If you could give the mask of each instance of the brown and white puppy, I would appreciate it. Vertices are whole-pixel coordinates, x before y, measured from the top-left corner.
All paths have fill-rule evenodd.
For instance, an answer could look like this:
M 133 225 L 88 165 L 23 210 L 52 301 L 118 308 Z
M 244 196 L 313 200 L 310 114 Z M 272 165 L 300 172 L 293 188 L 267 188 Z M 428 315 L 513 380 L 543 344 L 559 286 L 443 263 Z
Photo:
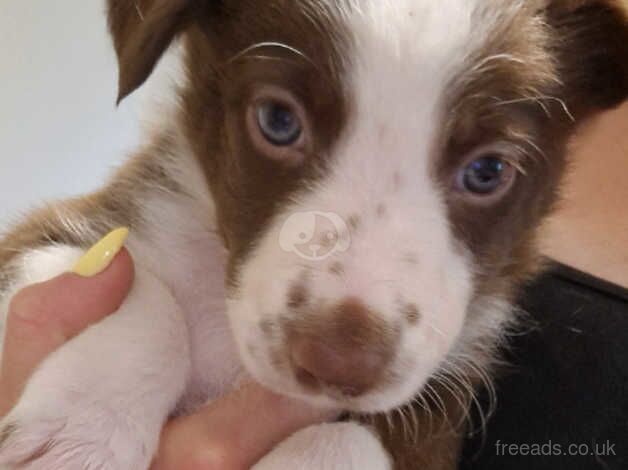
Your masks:
M 177 104 L 160 109 L 159 123 L 142 149 L 101 191 L 87 197 L 49 206 L 10 232 L 0 246 L 0 287 L 3 312 L 18 289 L 67 270 L 88 245 L 116 226 L 131 226 L 130 248 L 137 264 L 136 285 L 119 312 L 87 330 L 49 358 L 32 377 L 20 402 L 0 425 L 0 464 L 27 469 L 147 469 L 156 448 L 160 429 L 169 415 L 190 411 L 231 389 L 245 371 L 270 388 L 317 404 L 359 413 L 388 412 L 406 404 L 423 391 L 449 393 L 449 398 L 432 398 L 432 414 L 451 419 L 465 414 L 466 398 L 453 399 L 451 387 L 475 383 L 484 377 L 512 314 L 510 304 L 517 287 L 538 268 L 534 237 L 537 227 L 554 202 L 565 163 L 567 141 L 580 122 L 625 100 L 628 92 L 628 32 L 625 6 L 618 0 L 109 0 L 110 25 L 120 62 L 120 100 L 144 83 L 169 45 L 180 36 L 174 55 L 180 60 L 181 76 L 173 90 Z M 344 469 L 433 468 L 455 467 L 457 439 L 429 437 L 413 446 L 391 438 L 386 445 L 357 421 L 310 427 L 283 443 L 257 466 L 261 469 Z

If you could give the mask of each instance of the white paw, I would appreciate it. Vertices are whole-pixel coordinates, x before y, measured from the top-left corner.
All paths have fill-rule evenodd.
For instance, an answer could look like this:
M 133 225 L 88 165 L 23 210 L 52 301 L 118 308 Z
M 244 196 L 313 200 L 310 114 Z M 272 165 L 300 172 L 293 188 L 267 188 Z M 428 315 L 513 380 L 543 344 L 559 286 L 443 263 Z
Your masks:
M 47 400 L 38 403 L 22 401 L 0 424 L 0 469 L 45 470 L 147 470 L 152 456 L 142 439 L 143 431 L 139 429 L 123 415 L 110 410 L 100 408 L 83 397 L 72 403 Z
M 50 355 L 33 374 L 26 386 L 19 403 L 0 423 L 0 470 L 147 470 L 157 447 L 161 428 L 183 392 L 190 370 L 188 332 L 183 313 L 168 288 L 159 279 L 136 263 L 135 281 L 131 292 L 116 313 L 91 326 Z M 48 253 L 56 267 L 68 261 L 68 248 L 56 247 Z M 35 261 L 47 262 L 35 252 L 30 263 L 39 266 Z M 26 270 L 27 278 L 37 271 L 32 266 Z
M 349 422 L 318 425 L 310 427 L 298 432 L 280 444 L 267 456 L 254 466 L 252 470 L 287 470 L 388 470 L 392 469 L 392 463 L 389 455 L 375 435 L 367 428 L 356 423 Z

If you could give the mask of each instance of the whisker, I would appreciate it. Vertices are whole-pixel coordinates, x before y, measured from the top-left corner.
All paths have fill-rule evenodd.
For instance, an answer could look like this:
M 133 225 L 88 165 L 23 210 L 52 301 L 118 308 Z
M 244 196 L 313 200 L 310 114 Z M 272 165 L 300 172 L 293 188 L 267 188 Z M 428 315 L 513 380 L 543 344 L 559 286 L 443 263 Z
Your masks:
M 297 64 L 297 62 L 296 61 L 292 61 L 281 57 L 270 56 L 260 55 L 246 55 L 241 57 L 238 59 L 245 60 L 259 60 L 279 62 L 284 63 L 288 63 Z
M 425 392 L 427 392 L 429 397 L 434 403 L 437 408 L 441 413 L 444 419 L 439 432 L 443 432 L 443 427 L 448 424 L 451 427 L 450 419 L 445 403 L 439 393 L 434 389 L 432 385 L 428 383 L 424 388 Z
M 492 69 L 498 65 L 493 65 L 494 62 L 502 61 L 516 63 L 523 65 L 527 64 L 525 61 L 511 54 L 502 53 L 500 54 L 496 54 L 485 58 L 478 62 L 471 70 L 472 73 L 478 74 Z
M 141 21 L 143 22 L 145 21 L 145 17 L 142 11 L 138 1 L 135 1 L 135 8 L 138 15 Z
M 522 98 L 507 100 L 500 100 L 495 104 L 498 106 L 503 106 L 513 104 L 523 103 L 528 102 L 535 102 L 542 106 L 547 115 L 551 118 L 551 114 L 548 108 L 543 102 L 546 101 L 553 101 L 559 104 L 565 113 L 572 122 L 577 122 L 574 116 L 569 109 L 565 101 L 559 98 L 554 96 L 544 95 L 537 95 L 539 96 L 522 97 Z
M 254 44 L 244 49 L 235 55 L 226 62 L 231 63 L 253 51 L 264 48 L 279 48 L 290 52 L 297 55 L 311 64 L 318 69 L 318 65 L 307 55 L 298 49 L 296 48 L 280 42 L 269 41 L 265 41 Z
M 465 388 L 464 392 L 452 379 L 442 375 L 438 375 L 433 378 L 446 390 L 447 390 L 460 406 L 463 412 L 456 426 L 457 429 L 462 426 L 468 418 L 470 420 L 472 419 L 469 411 L 467 402 L 464 398 L 468 395 L 469 390 L 461 384 Z M 467 395 L 464 394 L 466 390 Z
M 443 338 L 447 338 L 447 335 L 441 330 L 435 326 L 430 322 L 427 322 L 426 325 Z

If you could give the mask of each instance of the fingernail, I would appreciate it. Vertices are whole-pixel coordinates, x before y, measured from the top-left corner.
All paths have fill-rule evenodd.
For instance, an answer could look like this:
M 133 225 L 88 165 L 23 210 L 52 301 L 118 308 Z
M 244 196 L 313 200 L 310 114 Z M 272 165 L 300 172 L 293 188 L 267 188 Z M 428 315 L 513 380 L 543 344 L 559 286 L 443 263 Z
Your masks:
M 97 275 L 106 270 L 112 261 L 122 248 L 129 234 L 129 229 L 124 227 L 113 230 L 89 249 L 73 267 L 72 272 L 83 277 L 92 277 Z

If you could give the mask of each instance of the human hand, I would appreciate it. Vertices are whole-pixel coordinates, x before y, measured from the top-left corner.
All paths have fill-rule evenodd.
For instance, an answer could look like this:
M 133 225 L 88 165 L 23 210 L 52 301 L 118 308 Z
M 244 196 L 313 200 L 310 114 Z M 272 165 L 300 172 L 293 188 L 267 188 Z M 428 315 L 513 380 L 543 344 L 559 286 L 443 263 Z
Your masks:
M 101 272 L 90 272 L 91 278 L 85 274 L 66 273 L 46 282 L 29 286 L 17 293 L 11 301 L 5 325 L 5 336 L 0 364 L 0 416 L 6 415 L 17 402 L 28 379 L 45 358 L 90 325 L 98 322 L 108 315 L 116 311 L 125 299 L 132 286 L 134 275 L 134 266 L 129 253 L 121 247 L 122 240 L 104 253 L 98 253 Z
M 315 409 L 298 400 L 278 395 L 254 383 L 248 383 L 193 415 L 173 420 L 163 429 L 160 450 L 151 470 L 247 470 L 267 454 L 278 444 L 300 429 L 335 418 L 338 414 L 332 410 Z
M 90 325 L 98 322 L 118 309 L 131 289 L 134 275 L 133 262 L 128 252 L 121 247 L 124 240 L 120 238 L 105 251 L 96 249 L 97 269 L 78 270 L 83 274 L 67 273 L 46 282 L 29 286 L 16 294 L 11 302 L 7 319 L 3 353 L 0 362 L 0 416 L 6 415 L 17 402 L 28 379 L 45 358 Z M 163 430 L 159 451 L 151 470 L 178 470 L 188 468 L 199 470 L 231 470 L 248 469 L 276 445 L 301 428 L 336 417 L 334 412 L 313 409 L 298 401 L 277 395 L 251 382 L 193 415 L 173 420 Z

